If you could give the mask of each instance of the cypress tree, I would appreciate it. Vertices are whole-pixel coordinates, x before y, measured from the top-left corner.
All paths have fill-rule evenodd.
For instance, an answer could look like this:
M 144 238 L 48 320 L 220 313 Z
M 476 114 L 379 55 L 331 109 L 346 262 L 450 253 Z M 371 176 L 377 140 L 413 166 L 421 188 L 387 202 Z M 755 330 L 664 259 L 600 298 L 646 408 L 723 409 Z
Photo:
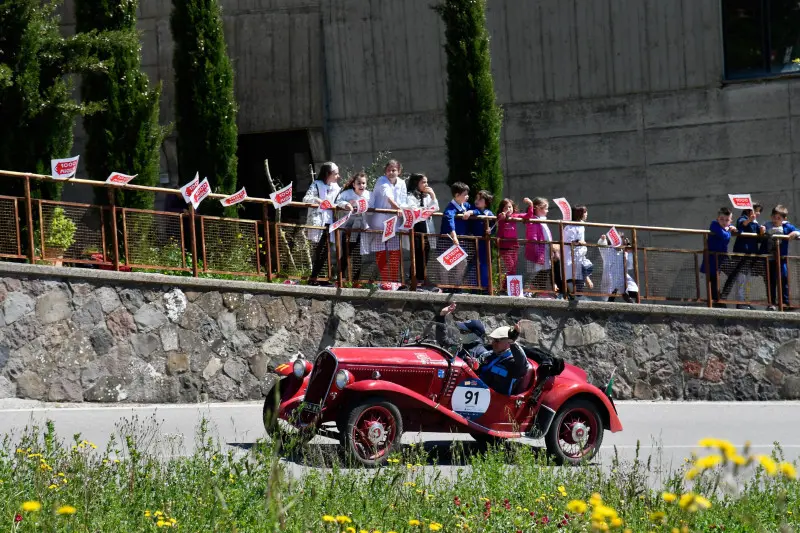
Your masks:
M 82 77 L 81 94 L 84 102 L 103 102 L 103 110 L 84 118 L 84 126 L 88 136 L 83 162 L 91 179 L 104 180 L 113 171 L 138 175 L 135 184 L 154 186 L 159 182 L 160 151 L 165 131 L 158 124 L 159 113 L 160 87 L 150 90 L 148 77 L 141 69 L 139 35 L 136 28 L 138 0 L 75 0 L 76 14 L 76 31 L 87 33 L 113 31 L 127 39 L 108 39 L 103 41 L 97 56 L 107 64 L 107 69 L 87 73 Z M 118 190 L 117 195 L 118 205 L 152 210 L 155 198 L 152 193 Z M 104 195 L 99 201 L 104 201 L 105 191 L 97 190 Z
M 447 156 L 449 168 L 448 183 L 459 181 L 469 184 L 473 191 L 486 189 L 499 198 L 503 188 L 503 179 L 500 155 L 500 136 L 502 111 L 496 103 L 492 77 L 489 39 L 485 16 L 486 0 L 445 0 L 435 8 L 445 24 L 447 68 Z
M 170 23 L 175 44 L 174 53 L 177 146 L 181 184 L 191 180 L 197 171 L 201 178 L 207 176 L 215 192 L 229 194 L 235 191 L 237 180 L 237 141 L 236 108 L 233 85 L 233 71 L 226 49 L 220 6 L 217 0 L 174 0 Z M 218 213 L 223 210 L 217 201 L 204 203 L 203 207 L 207 212 Z M 224 211 L 227 216 L 236 216 L 235 206 Z
M 73 48 L 77 41 L 62 38 L 59 29 L 59 18 L 55 11 L 55 3 L 36 0 L 3 0 L 0 4 L 0 125 L 0 169 L 50 175 L 50 159 L 69 156 L 73 141 L 74 117 L 84 110 L 70 99 L 71 87 L 66 77 L 78 64 Z M 55 199 L 60 197 L 60 184 L 31 180 L 33 196 Z M 22 195 L 22 181 L 5 178 L 3 189 L 5 194 Z

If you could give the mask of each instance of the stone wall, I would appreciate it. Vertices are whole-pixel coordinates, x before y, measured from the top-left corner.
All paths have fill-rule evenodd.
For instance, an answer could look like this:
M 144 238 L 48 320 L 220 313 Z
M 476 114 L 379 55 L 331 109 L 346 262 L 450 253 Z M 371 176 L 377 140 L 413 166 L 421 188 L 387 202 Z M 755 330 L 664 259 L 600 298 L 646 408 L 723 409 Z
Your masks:
M 413 319 L 428 319 L 452 297 L 459 303 L 458 319 L 482 318 L 489 328 L 523 319 L 523 336 L 584 368 L 595 383 L 604 383 L 614 368 L 618 368 L 615 392 L 618 398 L 689 400 L 767 400 L 800 398 L 800 314 L 580 302 L 574 305 L 556 301 L 403 293 L 387 293 L 187 278 L 0 263 L 0 398 L 13 397 L 60 402 L 185 402 L 260 399 L 269 363 L 299 352 L 311 357 L 328 344 L 393 345 L 400 331 Z

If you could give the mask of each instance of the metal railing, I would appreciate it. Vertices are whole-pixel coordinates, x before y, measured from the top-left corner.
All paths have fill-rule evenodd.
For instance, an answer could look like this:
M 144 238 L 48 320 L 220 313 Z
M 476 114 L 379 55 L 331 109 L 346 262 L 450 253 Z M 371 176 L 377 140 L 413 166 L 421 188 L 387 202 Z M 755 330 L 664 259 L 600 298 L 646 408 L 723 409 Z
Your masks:
M 286 221 L 290 210 L 318 208 L 315 204 L 291 202 L 280 221 L 269 199 L 248 197 L 246 202 L 262 204 L 260 220 L 201 216 L 189 204 L 181 213 L 117 207 L 113 188 L 119 188 L 180 196 L 180 190 L 73 179 L 66 183 L 107 188 L 107 205 L 42 200 L 31 197 L 30 180 L 50 180 L 49 176 L 0 171 L 0 180 L 23 180 L 25 196 L 0 196 L 0 256 L 3 260 L 54 263 L 121 271 L 144 270 L 196 276 L 227 275 L 281 282 L 288 280 L 335 284 L 340 287 L 360 287 L 390 283 L 393 289 L 401 285 L 413 290 L 436 287 L 449 291 L 468 291 L 492 295 L 506 294 L 506 278 L 510 275 L 522 275 L 524 295 L 546 297 L 623 298 L 628 301 L 704 305 L 724 304 L 774 306 L 782 310 L 800 298 L 800 257 L 780 255 L 780 246 L 774 245 L 768 254 L 721 254 L 708 251 L 709 231 L 701 230 L 548 220 L 519 220 L 518 233 L 524 234 L 524 224 L 548 224 L 552 240 L 501 239 L 491 234 L 496 217 L 477 217 L 484 229 L 483 235 L 459 236 L 459 241 L 468 258 L 449 271 L 436 259 L 453 244 L 448 236 L 407 231 L 384 243 L 379 229 L 339 229 L 330 235 L 327 228 Z M 585 230 L 605 234 L 612 226 L 626 233 L 630 244 L 616 249 L 596 242 L 564 242 L 566 226 L 583 226 Z M 74 227 L 69 246 L 60 248 L 54 219 L 69 220 Z M 653 246 L 654 235 L 679 235 L 684 244 L 679 248 Z M 206 201 L 220 199 L 225 195 L 211 194 Z M 713 263 L 718 274 L 705 275 Z M 368 210 L 372 213 L 397 213 L 392 210 Z M 769 237 L 778 241 L 786 236 Z

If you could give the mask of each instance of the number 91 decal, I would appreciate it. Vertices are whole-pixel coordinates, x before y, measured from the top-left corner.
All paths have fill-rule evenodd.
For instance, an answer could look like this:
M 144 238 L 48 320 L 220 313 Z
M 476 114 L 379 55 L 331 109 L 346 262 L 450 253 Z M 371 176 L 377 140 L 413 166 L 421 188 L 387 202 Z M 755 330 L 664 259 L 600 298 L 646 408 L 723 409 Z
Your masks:
M 468 419 L 473 420 L 478 418 L 484 414 L 488 409 L 491 399 L 490 391 L 486 385 L 479 380 L 466 380 L 459 384 L 456 388 L 452 396 L 452 402 L 453 410 L 460 415 Z

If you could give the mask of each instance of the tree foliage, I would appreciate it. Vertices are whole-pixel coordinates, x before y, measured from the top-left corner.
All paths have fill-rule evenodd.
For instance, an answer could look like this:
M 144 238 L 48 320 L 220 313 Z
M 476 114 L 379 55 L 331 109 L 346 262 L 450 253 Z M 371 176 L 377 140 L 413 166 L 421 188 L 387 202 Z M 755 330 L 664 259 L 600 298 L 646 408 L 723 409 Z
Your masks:
M 75 0 L 76 14 L 76 31 L 99 37 L 104 32 L 112 31 L 116 37 L 124 34 L 124 38 L 106 38 L 99 41 L 98 58 L 107 64 L 106 70 L 85 73 L 81 86 L 81 94 L 84 102 L 102 103 L 103 110 L 84 118 L 84 126 L 88 136 L 83 162 L 91 179 L 104 180 L 113 171 L 138 175 L 135 184 L 155 186 L 158 182 L 160 166 L 160 149 L 165 133 L 158 123 L 159 116 L 160 86 L 150 90 L 148 77 L 141 69 L 139 34 L 136 29 L 138 0 Z M 118 190 L 117 203 L 127 207 L 152 209 L 155 196 L 151 193 Z
M 50 174 L 50 158 L 68 157 L 73 141 L 74 120 L 77 115 L 95 110 L 95 106 L 80 105 L 72 100 L 68 74 L 104 68 L 93 54 L 97 41 L 96 36 L 78 35 L 65 39 L 59 31 L 59 17 L 56 12 L 57 2 L 36 0 L 3 0 L 0 4 L 0 125 L 0 168 L 14 171 Z M 43 183 L 33 180 L 32 191 L 35 196 L 54 198 L 60 196 L 60 187 L 54 183 Z M 21 179 L 4 188 L 4 192 L 18 194 L 21 190 Z
M 222 23 L 221 9 L 217 0 L 174 0 L 170 23 L 175 44 L 173 64 L 175 72 L 177 149 L 181 184 L 189 181 L 198 170 L 201 178 L 207 176 L 215 192 L 229 194 L 235 191 L 237 183 L 237 143 L 236 108 L 233 84 L 233 71 L 227 52 Z M 219 202 L 205 202 L 203 207 L 209 211 L 222 211 Z M 226 216 L 236 216 L 236 207 L 225 209 Z
M 486 0 L 445 0 L 435 8 L 445 24 L 447 67 L 447 156 L 449 168 L 448 183 L 459 181 L 469 184 L 473 190 L 487 189 L 499 198 L 503 187 L 503 179 L 500 155 L 500 136 L 502 113 L 496 102 L 492 77 L 489 39 L 485 16 Z

